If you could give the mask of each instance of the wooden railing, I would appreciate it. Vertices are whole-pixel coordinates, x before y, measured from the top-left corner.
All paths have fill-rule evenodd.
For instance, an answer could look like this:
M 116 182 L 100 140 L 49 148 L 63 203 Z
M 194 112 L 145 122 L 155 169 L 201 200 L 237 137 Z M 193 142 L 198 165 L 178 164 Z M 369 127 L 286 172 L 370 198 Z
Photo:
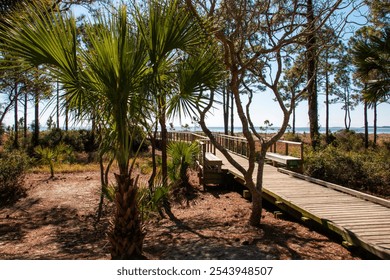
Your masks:
M 281 154 L 294 156 L 301 159 L 303 162 L 304 155 L 303 142 L 297 142 L 282 140 L 278 140 L 276 143 L 271 146 L 269 151 L 275 153 Z M 295 148 L 290 148 L 290 146 L 295 146 Z
M 167 134 L 167 140 L 168 142 L 173 141 L 183 141 L 192 143 L 193 142 L 198 142 L 200 146 L 200 154 L 197 159 L 201 165 L 204 165 L 205 157 L 206 153 L 211 153 L 216 154 L 216 150 L 215 146 L 211 143 L 210 139 L 204 135 L 197 133 L 188 132 L 182 131 L 169 131 Z M 161 132 L 158 132 L 156 137 L 157 139 L 161 139 Z
M 214 133 L 214 135 L 218 143 L 224 147 L 229 151 L 240 155 L 246 157 L 248 157 L 249 150 L 248 143 L 247 139 L 243 137 L 231 136 L 219 133 Z
M 211 143 L 210 139 L 204 135 L 199 133 L 188 132 L 182 131 L 171 131 L 167 133 L 168 137 L 167 141 L 181 141 L 192 142 L 196 141 L 200 143 L 202 153 L 210 152 L 211 153 L 216 154 L 216 150 L 215 146 Z M 219 144 L 226 148 L 230 152 L 238 154 L 245 157 L 248 157 L 249 150 L 248 143 L 247 139 L 243 137 L 233 136 L 226 135 L 221 133 L 213 133 L 214 136 Z M 275 144 L 271 146 L 269 151 L 275 153 L 294 156 L 303 160 L 304 155 L 303 146 L 303 142 L 297 142 L 282 140 L 278 140 Z M 161 133 L 157 133 L 157 139 L 161 139 Z M 259 145 L 257 148 L 261 147 Z

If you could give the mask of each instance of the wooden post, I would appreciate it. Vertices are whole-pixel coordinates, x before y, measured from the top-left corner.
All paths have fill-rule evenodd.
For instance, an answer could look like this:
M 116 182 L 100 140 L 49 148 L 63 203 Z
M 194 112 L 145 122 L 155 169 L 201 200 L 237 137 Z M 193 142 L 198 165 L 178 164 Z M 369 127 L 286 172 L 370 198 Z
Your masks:
M 288 143 L 285 143 L 285 155 L 288 155 Z

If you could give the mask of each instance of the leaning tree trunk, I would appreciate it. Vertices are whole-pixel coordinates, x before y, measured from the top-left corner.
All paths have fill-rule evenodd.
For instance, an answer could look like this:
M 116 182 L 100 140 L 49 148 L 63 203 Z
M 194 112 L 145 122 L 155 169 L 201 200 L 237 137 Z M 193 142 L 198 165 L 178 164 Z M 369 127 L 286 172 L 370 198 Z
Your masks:
M 142 252 L 143 248 L 142 247 L 145 234 L 143 231 L 141 223 L 142 218 L 138 209 L 137 198 L 138 187 L 137 189 L 138 176 L 135 180 L 129 178 L 129 176 L 115 174 L 116 179 L 118 186 L 118 188 L 115 199 L 116 208 L 114 224 L 112 232 L 109 235 L 109 239 L 111 243 L 111 256 L 113 260 L 136 259 L 144 259 Z

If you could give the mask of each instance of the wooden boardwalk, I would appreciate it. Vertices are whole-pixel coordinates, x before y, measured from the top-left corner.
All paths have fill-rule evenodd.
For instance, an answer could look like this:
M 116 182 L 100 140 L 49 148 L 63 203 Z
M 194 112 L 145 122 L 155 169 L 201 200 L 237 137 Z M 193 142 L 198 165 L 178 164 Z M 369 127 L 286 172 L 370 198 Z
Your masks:
M 323 226 L 340 235 L 344 240 L 345 245 L 351 245 L 361 247 L 383 259 L 390 259 L 390 201 L 382 199 L 374 198 L 375 202 L 369 201 L 371 197 L 351 190 L 352 195 L 332 188 L 321 185 L 294 177 L 292 172 L 286 174 L 278 171 L 278 169 L 270 165 L 266 165 L 264 172 L 264 183 L 263 192 L 264 198 L 270 201 L 282 209 L 305 221 L 313 221 Z M 223 162 L 222 169 L 229 173 L 233 174 L 236 178 L 242 180 L 243 176 L 226 159 L 218 150 L 216 154 Z M 247 161 L 244 157 L 234 154 L 231 155 L 243 166 L 247 166 Z M 254 179 L 258 176 L 255 172 Z M 343 189 L 339 186 L 336 188 Z

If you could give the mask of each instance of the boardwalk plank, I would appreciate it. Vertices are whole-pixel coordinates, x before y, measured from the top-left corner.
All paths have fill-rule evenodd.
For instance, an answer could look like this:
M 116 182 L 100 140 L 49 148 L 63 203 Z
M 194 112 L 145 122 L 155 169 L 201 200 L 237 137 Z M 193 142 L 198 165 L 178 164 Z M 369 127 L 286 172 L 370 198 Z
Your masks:
M 308 215 L 315 220 L 326 224 L 351 242 L 356 244 L 381 257 L 386 259 L 390 259 L 390 208 L 342 192 L 343 191 L 333 189 L 279 172 L 275 167 L 265 164 L 263 180 L 263 185 L 264 193 L 276 200 L 282 201 L 288 208 L 292 206 L 295 211 L 299 211 L 304 215 Z M 234 175 L 243 179 L 243 177 L 225 158 L 222 154 L 217 151 L 217 156 L 222 159 L 223 163 L 222 168 Z M 235 154 L 231 154 L 243 167 L 248 166 L 247 160 Z M 256 181 L 256 167 L 252 178 Z

